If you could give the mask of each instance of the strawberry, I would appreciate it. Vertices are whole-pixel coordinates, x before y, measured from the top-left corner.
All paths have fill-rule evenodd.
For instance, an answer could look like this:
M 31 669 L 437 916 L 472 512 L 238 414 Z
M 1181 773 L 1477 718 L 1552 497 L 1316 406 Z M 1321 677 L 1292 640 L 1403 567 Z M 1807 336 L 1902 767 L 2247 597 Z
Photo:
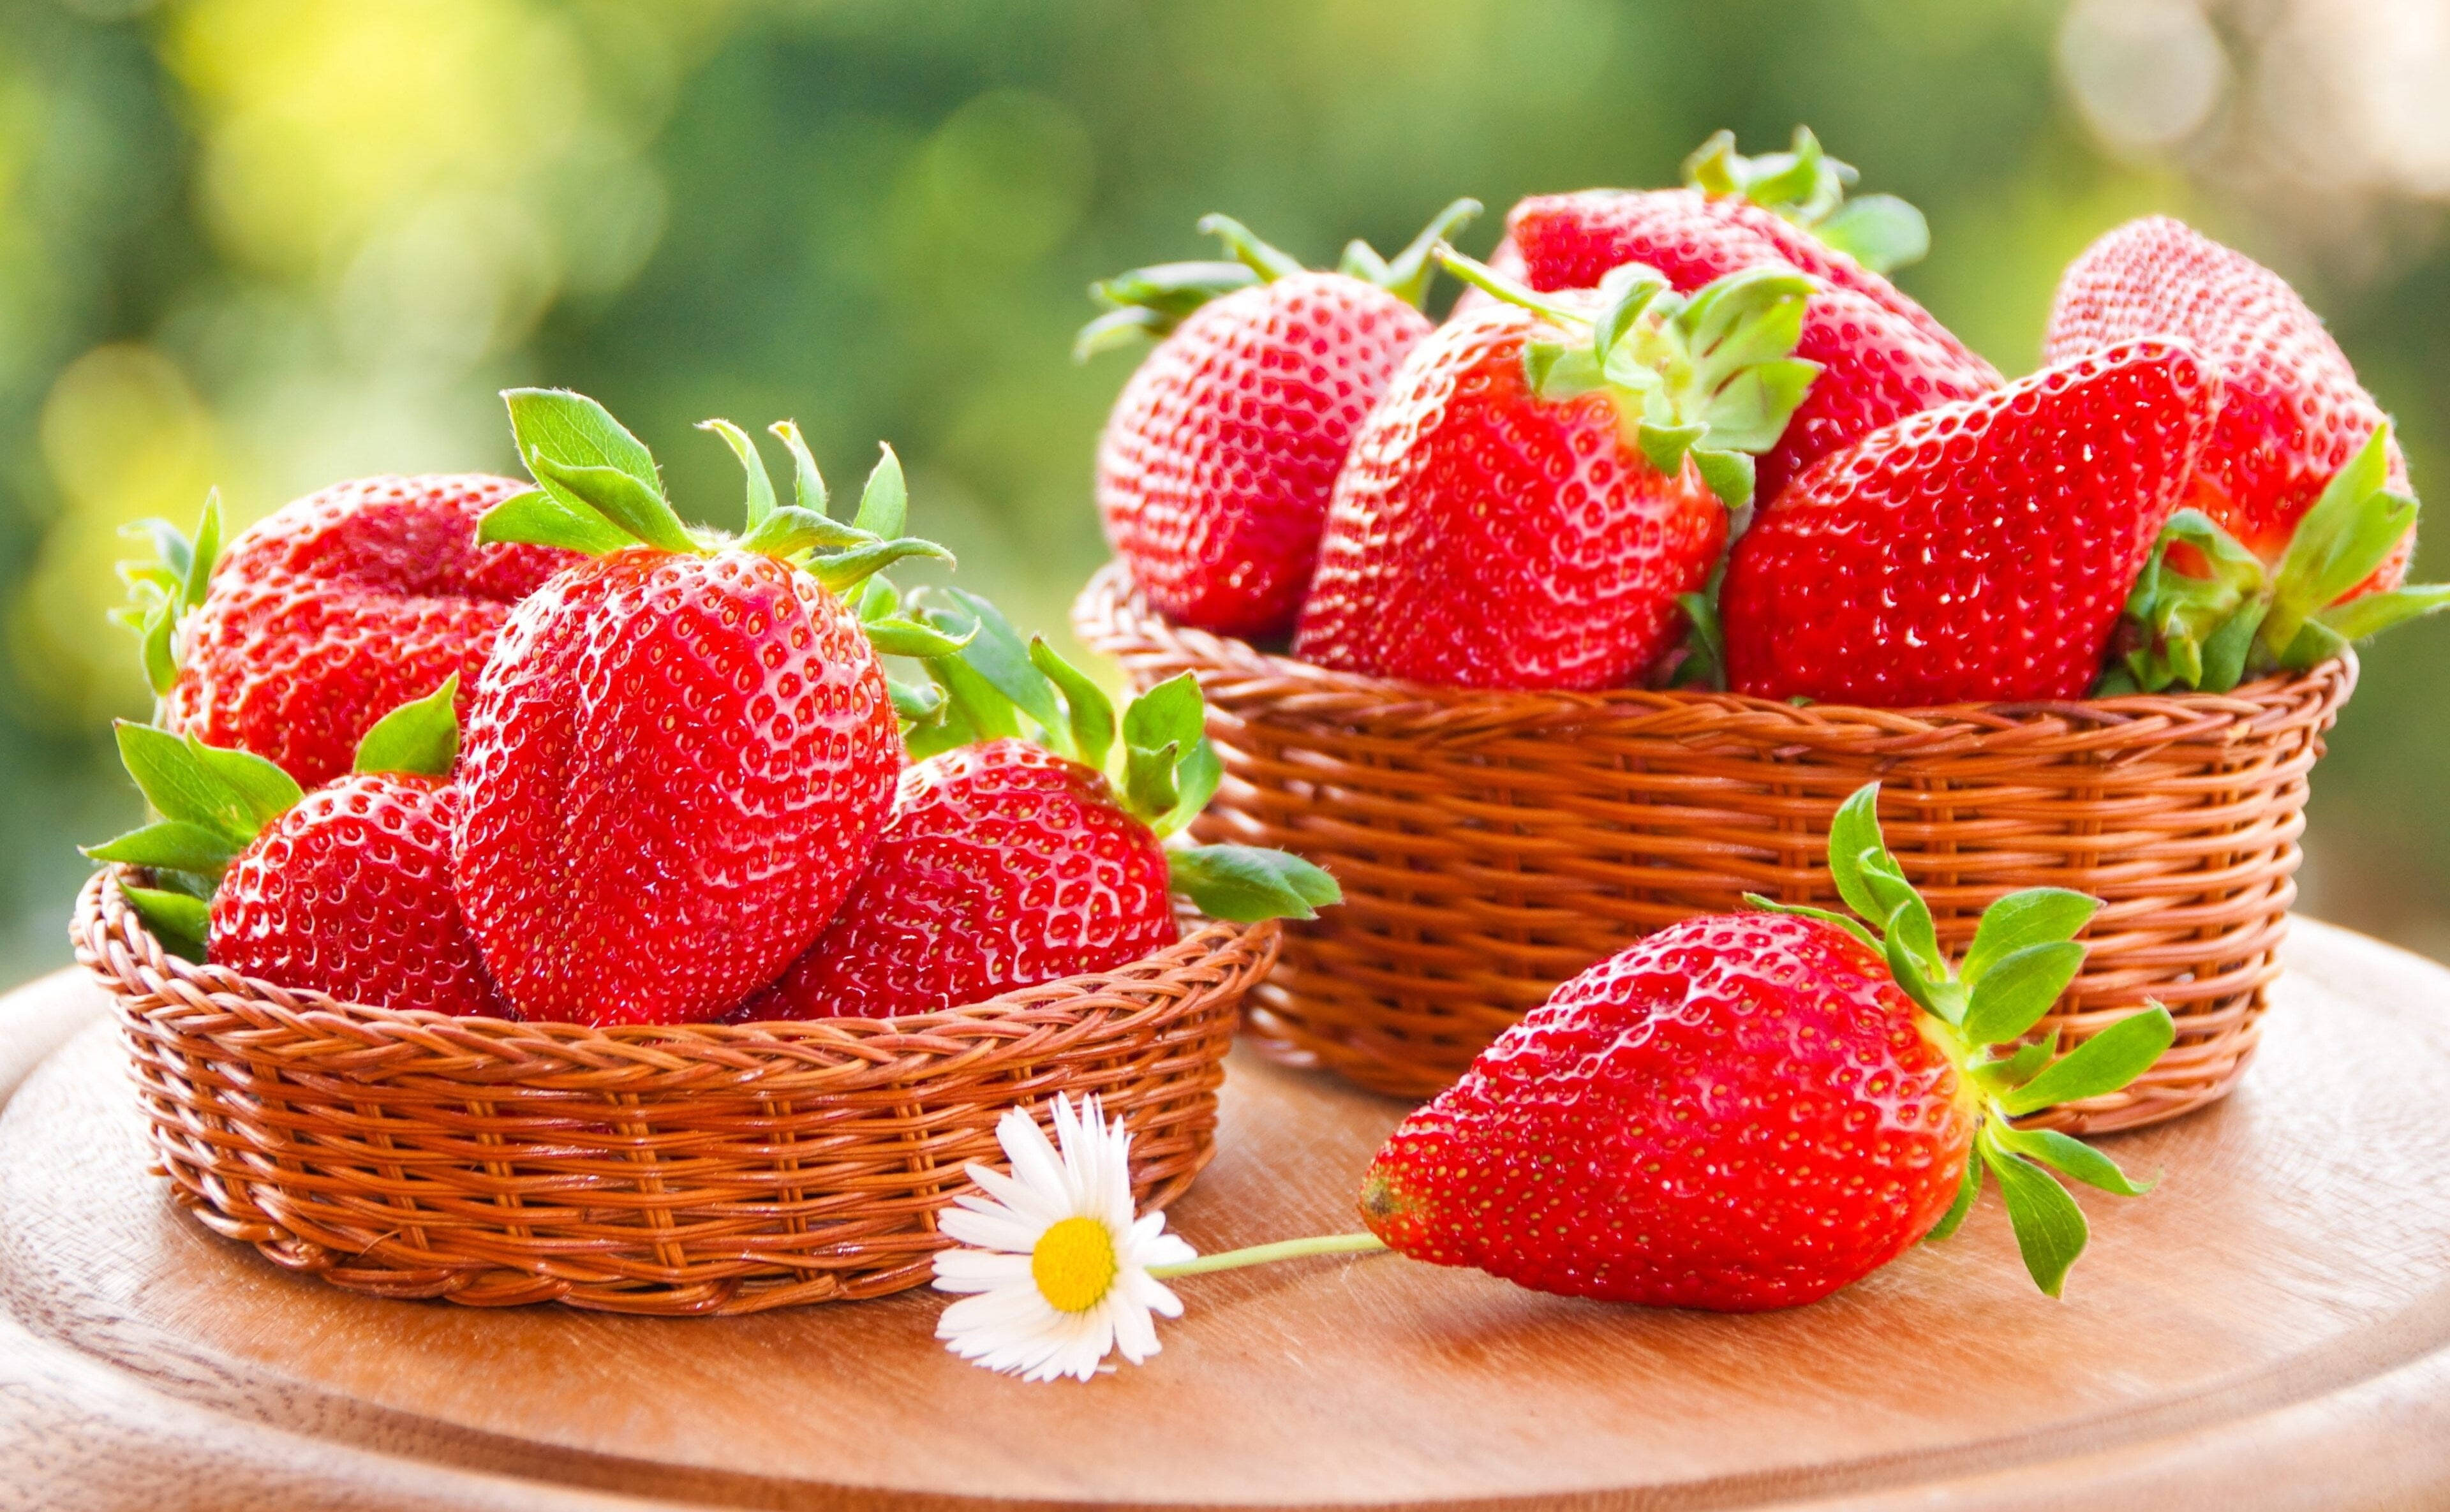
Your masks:
M 1418 308 L 1432 272 L 1429 245 L 1480 209 L 1468 199 L 1452 204 L 1391 264 L 1356 241 L 1337 272 L 1311 272 L 1222 215 L 1206 217 L 1200 228 L 1221 236 L 1239 262 L 1174 264 L 1130 272 L 1092 289 L 1111 309 L 1082 332 L 1081 356 L 1137 334 L 1164 335 L 1124 387 L 1106 424 L 1099 453 L 1097 492 L 1109 540 L 1155 605 L 1179 623 L 1230 635 L 1264 638 L 1288 630 L 1312 572 L 1329 495 L 1351 441 L 1402 358 L 1431 327 Z
M 1729 685 L 1739 692 L 1887 707 L 2081 698 L 2093 685 L 2123 604 L 2210 432 L 2223 392 L 2218 373 L 2184 343 L 2145 339 L 2064 363 L 1981 397 L 1921 412 L 1822 458 L 1766 505 L 1732 552 L 1720 597 Z
M 1921 337 L 1939 361 L 1996 379 L 1996 374 L 1924 309 L 1882 276 L 1883 271 L 1923 256 L 1929 238 L 1920 214 L 1903 202 L 1883 194 L 1844 200 L 1856 170 L 1824 155 L 1809 131 L 1798 128 L 1794 152 L 1748 160 L 1733 153 L 1733 135 L 1721 131 L 1685 162 L 1686 187 L 1668 190 L 1590 190 L 1528 198 L 1509 211 L 1507 233 L 1531 287 L 1543 290 L 1592 287 L 1612 268 L 1629 262 L 1646 263 L 1685 292 L 1744 268 L 1778 263 L 1809 274 L 1830 287 L 1857 294 Z
M 735 1018 L 892 1017 L 973 1003 L 1022 986 L 1121 966 L 1163 948 L 1179 938 L 1171 892 L 1177 886 L 1213 918 L 1310 917 L 1341 895 L 1326 873 L 1285 853 L 1234 845 L 1168 850 L 1160 843 L 1198 813 L 1221 778 L 1195 681 L 1185 673 L 1133 700 L 1118 719 L 1103 692 L 1038 637 L 1024 646 L 1001 614 L 977 596 L 945 590 L 936 625 L 961 640 L 960 650 L 928 663 L 943 688 L 935 709 L 910 731 L 914 750 L 961 740 L 904 770 L 893 815 L 867 868 L 827 929 L 773 988 L 749 1000 Z M 1118 731 L 1123 746 L 1118 770 L 1108 772 Z M 1036 738 L 1018 737 L 1025 718 Z
M 2175 1024 L 2157 1005 L 2112 1025 L 2051 1064 L 2056 1034 L 2018 1047 L 2080 969 L 2093 899 L 2049 888 L 2012 894 L 1992 905 L 1957 971 L 1937 953 L 1931 916 L 1886 849 L 1875 816 L 1876 784 L 1843 805 L 1831 830 L 1831 871 L 1849 905 L 1877 929 L 1811 908 L 1691 919 L 1650 936 L 1570 981 L 1490 1046 L 1459 1082 L 1403 1121 L 1371 1163 L 1360 1204 L 1365 1222 L 1393 1250 L 1431 1263 L 1477 1267 L 1534 1289 L 1648 1305 L 1751 1311 L 1806 1304 L 1858 1280 L 1924 1238 L 1942 1238 L 1963 1220 L 1988 1171 L 1997 1179 L 2028 1269 L 2043 1290 L 2056 1296 L 2087 1238 L 2083 1213 L 2044 1166 L 2123 1195 L 2145 1190 L 2091 1148 L 2065 1135 L 2016 1129 L 2012 1116 L 2125 1086 L 2172 1043 Z
M 358 747 L 353 771 L 307 793 L 264 758 L 123 721 L 117 731 L 123 758 L 161 820 L 88 852 L 97 859 L 154 868 L 157 886 L 126 889 L 141 914 L 171 949 L 288 988 L 312 990 L 372 1006 L 465 1016 L 514 1017 L 493 985 L 454 899 L 450 871 L 450 834 L 461 795 L 449 779 L 457 742 L 455 672 L 426 698 L 408 703 L 377 723 Z
M 166 727 L 271 758 L 301 784 L 315 785 L 347 770 L 356 745 L 382 714 L 456 672 L 472 688 L 513 605 L 574 557 L 531 545 L 479 543 L 476 523 L 488 509 L 520 490 L 513 480 L 482 475 L 363 478 L 332 486 L 283 507 L 241 534 L 215 562 L 220 513 L 215 503 L 192 545 L 159 524 L 153 527 L 162 563 L 134 572 L 141 602 L 136 616 Z
M 798 504 L 779 507 L 751 440 L 726 421 L 706 422 L 736 449 L 749 478 L 747 534 L 736 542 L 700 536 L 673 514 L 649 451 L 593 401 L 562 391 L 515 390 L 506 395 L 518 445 L 540 488 L 498 503 L 482 522 L 486 540 L 525 540 L 595 553 L 557 575 L 517 607 L 484 669 L 469 718 L 452 863 L 458 900 L 496 981 L 525 1017 L 596 1023 L 689 1021 L 714 1017 L 774 978 L 822 931 L 865 863 L 885 819 L 903 755 L 887 684 L 860 619 L 836 596 L 899 556 L 944 552 L 929 543 L 899 538 L 904 485 L 889 452 L 871 479 L 856 529 L 826 519 L 823 486 L 794 429 L 776 426 L 799 462 Z
M 1728 513 L 1750 498 L 1753 454 L 1771 447 L 1818 369 L 1790 356 L 1812 284 L 1790 269 L 1751 268 L 1685 298 L 1646 268 L 1612 272 L 1594 301 L 1539 296 L 1448 251 L 1448 265 L 1508 301 L 1447 323 L 1412 352 L 1359 436 L 1337 485 L 1316 573 L 1297 627 L 1295 653 L 1331 668 L 1427 683 L 1483 688 L 1608 688 L 1639 678 L 1676 646 L 1686 621 L 1678 600 L 1702 590 L 1728 536 Z
M 2188 339 L 2223 371 L 2227 397 L 2182 502 L 2207 514 L 2269 565 L 2281 562 L 2297 525 L 2330 481 L 2387 421 L 2320 320 L 2277 273 L 2167 217 L 2149 217 L 2107 232 L 2071 264 L 2060 280 L 2046 337 L 2045 360 L 2060 361 L 2118 342 L 2155 335 Z M 2373 575 L 2368 591 L 2394 588 L 2403 577 L 2414 537 L 2411 531 Z M 2388 487 L 2400 495 L 2408 493 L 2406 464 L 2395 442 L 2384 443 Z

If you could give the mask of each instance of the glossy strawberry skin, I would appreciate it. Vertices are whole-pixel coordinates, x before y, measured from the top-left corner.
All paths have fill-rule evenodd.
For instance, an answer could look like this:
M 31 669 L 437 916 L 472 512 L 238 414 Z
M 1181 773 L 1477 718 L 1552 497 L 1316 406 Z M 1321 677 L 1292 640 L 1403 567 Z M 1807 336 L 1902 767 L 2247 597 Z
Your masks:
M 462 797 L 446 780 L 410 775 L 352 773 L 313 791 L 265 827 L 226 871 L 212 903 L 208 953 L 212 962 L 286 988 L 316 990 L 358 1004 L 459 1016 L 515 1017 L 496 989 L 457 908 L 450 873 L 450 835 Z
M 1021 987 L 1125 965 L 1178 940 L 1165 857 L 1153 831 L 1119 806 L 1103 776 L 1027 742 L 1006 739 L 962 747 L 915 764 L 902 774 L 894 812 L 865 873 L 824 934 L 773 987 L 750 999 L 736 1018 L 883 1018 L 965 1005 Z
M 2125 598 L 2179 496 L 2220 409 L 2220 375 L 2184 342 L 2132 342 L 2047 370 L 1983 397 L 1914 415 L 1817 462 L 1762 510 L 1731 553 L 1721 600 L 1730 687 L 1742 693 L 1883 708 L 2082 698 L 2094 684 Z
M 809 575 L 772 558 L 730 549 L 704 557 L 632 547 L 568 570 L 518 606 L 483 673 L 459 759 L 466 802 L 454 839 L 455 885 L 471 928 L 504 992 L 528 1018 L 594 1023 L 694 1021 L 714 1017 L 774 978 L 821 932 L 865 864 L 886 815 L 903 751 L 882 671 L 851 614 Z
M 1120 395 L 1104 430 L 1098 463 L 1098 497 L 1109 539 L 1153 604 L 1179 624 L 1236 636 L 1270 637 L 1289 629 L 1311 575 L 1329 496 L 1352 437 L 1406 353 L 1430 329 L 1428 320 L 1404 300 L 1361 280 L 1333 273 L 1299 273 L 1221 297 L 1195 312 L 1144 359 Z
M 1727 514 L 1688 458 L 1676 477 L 1659 475 L 1623 435 L 1614 402 L 1602 391 L 1553 403 L 1531 394 L 1523 368 L 1526 339 L 1572 339 L 1518 306 L 1496 305 L 1449 320 L 1414 349 L 1357 439 L 1336 489 L 1314 578 L 1296 630 L 1295 654 L 1323 666 L 1371 675 L 1454 687 L 1601 688 L 1632 683 L 1683 636 L 1685 620 L 1674 597 L 1701 588 L 1726 538 Z
M 1882 277 L 1793 223 L 1740 196 L 1706 197 L 1692 188 L 1639 191 L 1591 190 L 1526 198 L 1508 214 L 1507 229 L 1531 286 L 1540 290 L 1595 287 L 1609 269 L 1630 262 L 1653 266 L 1680 291 L 1690 291 L 1736 270 L 1779 262 L 1838 288 L 1857 293 L 1915 329 L 1956 362 L 1998 377 L 1920 305 Z
M 380 716 L 459 672 L 463 718 L 481 667 L 513 606 L 575 556 L 535 546 L 477 544 L 476 524 L 486 509 L 528 486 L 500 476 L 372 477 L 339 484 L 289 504 L 239 535 L 217 565 L 205 601 L 180 630 L 179 674 L 165 701 L 164 723 L 209 745 L 241 747 L 274 761 L 303 785 L 314 786 L 348 771 L 357 743 Z
M 2158 335 L 2187 339 L 2222 370 L 2226 401 L 2183 501 L 2202 510 L 2268 562 L 2282 559 L 2298 522 L 2337 472 L 2386 418 L 2318 318 L 2277 273 L 2167 217 L 2151 217 L 2118 227 L 2096 241 L 2062 275 L 2046 339 L 2046 359 L 2056 362 L 2130 339 Z M 2415 538 L 2413 533 L 2357 592 L 2397 587 L 2403 578 Z M 2395 440 L 2388 444 L 2390 488 L 2408 490 L 2405 461 Z
M 1475 1267 L 1537 1290 L 1649 1305 L 1745 1312 L 1811 1303 L 1884 1265 L 1927 1234 L 1951 1206 L 1975 1130 L 1979 1106 L 1915 1006 L 1868 945 L 1819 921 L 1769 913 L 1693 918 L 1652 935 L 1571 980 L 1488 1048 L 1460 1081 L 1405 1120 L 1372 1162 L 1361 1208 L 1370 1227 L 1398 1251 L 1432 1263 Z

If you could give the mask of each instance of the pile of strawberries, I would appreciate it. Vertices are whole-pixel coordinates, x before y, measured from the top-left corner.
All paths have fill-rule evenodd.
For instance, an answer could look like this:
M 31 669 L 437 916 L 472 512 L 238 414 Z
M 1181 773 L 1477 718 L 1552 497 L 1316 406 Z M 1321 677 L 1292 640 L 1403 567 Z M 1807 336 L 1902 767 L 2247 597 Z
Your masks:
M 1793 151 L 1747 160 L 1722 132 L 1687 162 L 1683 188 L 1546 194 L 1517 204 L 1488 266 L 1459 256 L 1441 238 L 1478 206 L 1462 201 L 1390 264 L 1356 242 L 1337 272 L 1309 272 L 1223 217 L 1208 218 L 1237 261 L 1142 268 L 1093 290 L 1111 309 L 1083 333 L 1083 352 L 1140 332 L 1163 337 L 1118 397 L 1099 455 L 1098 497 L 1111 541 L 1152 603 L 1180 624 L 1290 647 L 1299 658 L 1362 674 L 1476 688 L 1718 688 L 1768 698 L 1900 707 L 2234 686 L 2244 678 L 2310 666 L 2380 629 L 2450 603 L 2450 588 L 2402 588 L 2417 512 L 2388 423 L 2320 321 L 2279 277 L 2175 222 L 2155 217 L 2110 231 L 2064 273 L 2039 372 L 2009 381 L 1882 275 L 1928 245 L 1919 216 L 1889 196 L 1845 198 L 1855 173 L 1799 129 Z M 1437 326 L 1415 307 L 1441 264 L 1472 285 Z
M 559 390 L 509 393 L 512 427 L 535 486 L 483 475 L 372 479 L 340 485 L 282 509 L 221 551 L 217 502 L 191 539 L 155 526 L 158 560 L 126 569 L 159 710 L 155 725 L 121 724 L 118 745 L 155 817 L 88 854 L 146 873 L 126 894 L 168 949 L 271 982 L 384 1007 L 595 1024 L 905 1015 L 976 1002 L 1013 988 L 1125 965 L 1176 941 L 1176 891 L 1217 918 L 1306 917 L 1337 895 L 1326 874 L 1279 851 L 1164 845 L 1206 804 L 1221 776 L 1195 684 L 1181 677 L 1116 710 L 1098 686 L 969 593 L 905 605 L 882 570 L 943 549 L 904 534 L 904 480 L 888 448 L 848 524 L 830 517 L 824 483 L 796 428 L 773 427 L 795 461 L 793 502 L 781 503 L 751 438 L 725 420 L 706 422 L 739 455 L 748 479 L 745 533 L 735 539 L 682 523 L 646 447 L 592 400 Z M 888 678 L 886 656 L 916 660 L 924 684 Z

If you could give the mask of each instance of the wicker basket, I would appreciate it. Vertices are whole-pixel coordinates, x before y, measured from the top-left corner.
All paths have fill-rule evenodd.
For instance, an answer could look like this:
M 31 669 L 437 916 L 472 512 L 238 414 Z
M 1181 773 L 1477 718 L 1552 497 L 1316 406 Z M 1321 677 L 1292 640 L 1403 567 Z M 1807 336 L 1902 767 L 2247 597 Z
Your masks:
M 1888 841 L 1935 909 L 1943 941 L 1961 947 L 1987 902 L 2020 886 L 2063 885 L 2103 898 L 2086 968 L 2049 1020 L 2076 1041 L 2153 998 L 2176 1016 L 2179 1039 L 2158 1064 L 2122 1094 L 2046 1111 L 2036 1125 L 2093 1133 L 2157 1122 L 2225 1095 L 2251 1056 L 2294 890 L 2308 773 L 2357 675 L 2353 659 L 2218 694 L 1913 711 L 1792 706 L 1731 695 L 1630 690 L 1587 694 L 1437 689 L 1342 674 L 1166 623 L 1112 564 L 1090 582 L 1074 609 L 1077 630 L 1142 687 L 1187 669 L 1201 680 L 1228 779 L 1198 826 L 1202 839 L 1285 846 L 1331 869 L 1348 900 L 1315 922 L 1292 927 L 1275 974 L 1254 993 L 1249 1023 L 1269 1051 L 1398 1095 L 1428 1095 L 1457 1077 L 1482 1047 L 1563 981 L 1639 935 L 1693 914 L 1740 909 L 1743 892 L 1836 906 L 1825 865 L 1826 824 L 1845 796 L 1876 776 Z
M 554 1301 L 580 1308 L 651 1314 L 729 1313 L 898 1292 L 929 1279 L 938 1211 L 967 1188 L 964 1162 L 1001 1163 L 992 1127 L 1006 1108 L 1095 1092 L 1134 1131 L 1134 1190 L 1145 1211 L 1183 1192 L 1213 1153 L 1218 1090 L 1243 996 L 1275 959 L 1276 927 L 1198 923 L 1176 946 L 1113 972 L 1033 987 L 973 1007 L 895 1019 L 601 1029 L 377 1010 L 166 957 L 105 871 L 80 897 L 73 932 L 79 960 L 112 997 L 158 1159 L 178 1202 L 214 1231 L 350 1290 L 492 1307 Z

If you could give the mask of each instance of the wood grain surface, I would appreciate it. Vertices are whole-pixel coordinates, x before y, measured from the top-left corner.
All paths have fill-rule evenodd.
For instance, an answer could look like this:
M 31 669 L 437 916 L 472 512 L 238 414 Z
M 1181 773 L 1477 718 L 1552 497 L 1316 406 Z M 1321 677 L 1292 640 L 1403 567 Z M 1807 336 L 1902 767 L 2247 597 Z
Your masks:
M 2260 1061 L 2228 1103 L 2105 1146 L 2165 1184 L 2141 1202 L 2083 1193 L 2095 1239 L 2061 1304 L 2032 1291 L 1993 1198 L 1962 1232 L 1811 1308 L 1749 1318 L 1604 1308 L 1390 1257 L 1316 1260 L 1179 1282 L 1189 1308 L 1153 1362 L 1084 1385 L 1022 1386 L 955 1361 L 930 1337 L 938 1302 L 927 1294 L 737 1319 L 664 1321 L 535 1308 L 496 1313 L 357 1297 L 281 1271 L 179 1215 L 145 1167 L 131 1098 L 96 996 L 64 975 L 0 1001 L 0 1507 L 475 1508 L 1444 1505 L 1671 1508 L 2371 1508 L 2450 1505 L 2450 972 L 2349 934 L 2301 921 Z M 1173 1216 L 1201 1250 L 1351 1227 L 1356 1177 L 1403 1106 L 1239 1056 L 1227 1083 L 1221 1155 Z

